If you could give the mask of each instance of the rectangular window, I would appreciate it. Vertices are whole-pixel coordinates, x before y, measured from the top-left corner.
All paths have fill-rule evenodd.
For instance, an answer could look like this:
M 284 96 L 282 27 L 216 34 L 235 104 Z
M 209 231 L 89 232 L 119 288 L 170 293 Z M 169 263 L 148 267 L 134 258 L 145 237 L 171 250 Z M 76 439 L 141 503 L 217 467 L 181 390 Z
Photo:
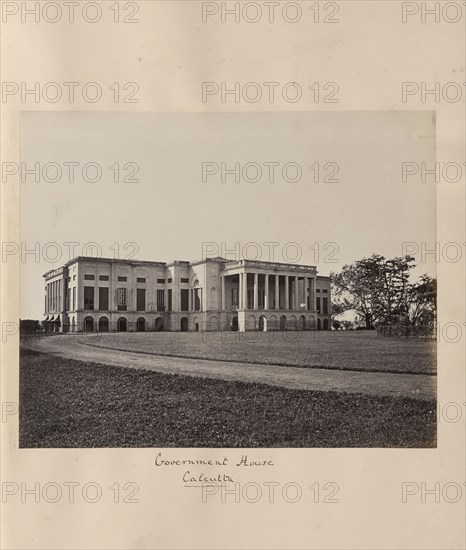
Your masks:
M 165 284 L 165 279 L 158 278 L 157 281 L 158 284 Z
M 172 283 L 172 278 L 168 278 L 168 282 L 167 280 L 168 284 Z
M 233 288 L 231 289 L 232 293 L 232 306 L 234 307 L 238 307 L 239 305 L 239 288 Z
M 137 283 L 146 283 L 146 278 L 142 277 L 138 277 L 137 279 Z
M 189 309 L 189 290 L 187 289 L 181 289 L 180 293 L 181 305 L 181 311 L 188 311 Z
M 125 276 L 118 276 L 117 280 L 119 281 L 117 282 L 127 282 L 127 277 Z
M 165 311 L 165 291 L 162 289 L 158 289 L 157 292 L 157 311 Z
M 146 291 L 147 290 L 138 288 L 137 291 L 137 311 L 145 311 L 146 307 L 145 305 L 146 299 Z
M 323 293 L 327 293 L 328 295 L 328 289 L 324 289 L 323 292 Z
M 73 287 L 72 292 L 72 309 L 73 311 L 76 310 L 76 287 Z
M 117 307 L 118 311 L 126 311 L 127 309 L 127 289 L 125 288 L 118 288 L 117 291 Z
M 181 283 L 189 283 L 189 278 L 181 278 Z
M 194 292 L 194 310 L 196 311 L 200 311 L 201 309 L 200 290 L 201 289 L 195 289 Z
M 252 309 L 253 308 L 254 290 L 250 288 L 249 288 L 247 292 L 248 309 Z
M 66 291 L 66 298 L 65 309 L 67 312 L 70 308 L 70 290 L 69 287 Z
M 85 274 L 84 276 L 84 280 L 94 280 L 95 278 L 96 277 L 92 274 Z
M 99 310 L 104 311 L 108 311 L 109 309 L 109 288 L 107 287 L 100 287 L 99 290 Z
M 320 297 L 317 297 L 316 300 L 316 308 L 318 313 L 321 313 L 320 306 Z
M 316 292 L 319 293 L 322 291 L 320 289 L 316 289 Z
M 86 286 L 84 286 L 84 309 L 87 310 L 94 310 L 94 287 Z
M 328 299 L 329 298 L 325 297 L 323 299 L 323 314 L 328 314 Z
M 265 305 L 265 289 L 258 288 L 258 305 L 259 309 L 263 309 Z
M 168 311 L 172 311 L 172 289 L 169 289 L 168 291 L 167 302 L 168 300 L 167 309 Z
M 109 276 L 105 275 L 100 275 L 99 277 L 99 281 L 109 281 Z

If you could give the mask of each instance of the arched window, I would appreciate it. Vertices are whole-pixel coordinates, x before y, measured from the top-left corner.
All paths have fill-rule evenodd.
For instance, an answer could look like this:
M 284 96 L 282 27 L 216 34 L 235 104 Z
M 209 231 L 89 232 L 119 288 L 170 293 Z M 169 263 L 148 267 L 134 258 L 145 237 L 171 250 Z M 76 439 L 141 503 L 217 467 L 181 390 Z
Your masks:
M 144 332 L 146 327 L 146 323 L 144 318 L 142 317 L 141 317 L 137 319 L 136 328 L 137 331 L 140 332 Z
M 84 318 L 83 327 L 84 332 L 93 332 L 94 330 L 94 319 L 91 317 L 89 316 Z
M 109 330 L 109 318 L 104 316 L 99 318 L 99 322 L 98 326 L 99 332 L 108 332 Z
M 187 331 L 188 331 L 188 318 L 186 317 L 182 317 L 180 323 L 180 330 L 184 332 Z
M 263 315 L 262 314 L 259 318 L 259 331 L 267 331 L 267 320 L 265 316 Z
M 126 332 L 127 330 L 127 322 L 126 318 L 122 317 L 118 319 L 117 326 L 117 330 L 120 332 Z

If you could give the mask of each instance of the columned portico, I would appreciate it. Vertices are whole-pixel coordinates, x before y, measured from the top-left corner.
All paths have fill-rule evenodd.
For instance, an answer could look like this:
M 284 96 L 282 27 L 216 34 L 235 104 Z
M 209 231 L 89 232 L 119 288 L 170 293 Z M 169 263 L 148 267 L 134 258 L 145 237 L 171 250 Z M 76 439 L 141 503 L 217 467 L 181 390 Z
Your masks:
M 223 325 L 227 329 L 243 331 L 250 330 L 310 330 L 317 325 L 318 315 L 315 308 L 316 278 L 316 268 L 309 266 L 243 260 L 238 262 L 227 262 L 221 272 L 221 293 L 219 299 L 223 313 Z

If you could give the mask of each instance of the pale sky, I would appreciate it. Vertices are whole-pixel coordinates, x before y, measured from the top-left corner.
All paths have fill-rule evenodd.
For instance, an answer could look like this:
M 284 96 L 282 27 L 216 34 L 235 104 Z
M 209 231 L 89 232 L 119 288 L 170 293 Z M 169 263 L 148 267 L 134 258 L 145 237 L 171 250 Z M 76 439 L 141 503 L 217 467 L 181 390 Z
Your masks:
M 34 183 L 32 175 L 21 186 L 21 242 L 30 250 L 38 241 L 41 253 L 54 252 L 46 243 L 55 242 L 61 246 L 61 258 L 55 263 L 41 258 L 37 264 L 31 254 L 21 265 L 21 318 L 41 318 L 43 311 L 43 273 L 60 266 L 70 259 L 66 242 L 78 242 L 75 255 L 82 255 L 83 246 L 89 242 L 98 242 L 104 257 L 113 257 L 118 242 L 121 258 L 134 249 L 123 250 L 124 243 L 133 242 L 139 247 L 134 259 L 162 261 L 202 259 L 204 242 L 215 243 L 219 254 L 239 243 L 239 260 L 244 249 L 252 260 L 258 249 L 261 260 L 288 261 L 297 249 L 302 253 L 298 263 L 317 265 L 319 274 L 326 275 L 358 259 L 377 253 L 390 257 L 403 255 L 403 242 L 434 244 L 435 240 L 435 185 L 431 180 L 423 184 L 416 175 L 403 183 L 402 162 L 424 162 L 431 167 L 435 161 L 435 121 L 431 111 L 386 112 L 230 113 L 24 113 L 21 120 L 21 160 L 30 168 L 38 161 L 42 167 L 47 163 L 58 162 L 63 170 L 62 181 Z M 258 163 L 262 170 L 262 177 L 256 184 L 244 180 L 236 184 L 231 176 L 222 184 L 219 173 L 202 182 L 202 166 L 204 162 L 223 163 L 230 169 L 235 164 Z M 139 171 L 133 176 L 139 183 L 113 183 L 113 173 L 108 167 L 120 162 L 122 177 L 129 174 L 121 168 L 128 162 L 138 163 Z M 82 165 L 94 161 L 103 168 L 102 180 L 95 183 L 83 181 L 81 175 Z M 337 162 L 339 183 L 314 182 L 309 166 L 319 163 L 321 181 Z M 283 165 L 294 162 L 303 170 L 300 182 L 290 183 L 282 179 Z M 435 275 L 433 256 L 427 256 L 428 262 L 417 266 L 416 274 L 429 273 Z M 74 183 L 69 183 L 65 162 L 79 162 Z M 278 163 L 274 182 L 269 182 L 266 162 Z M 277 242 L 272 259 L 268 242 Z M 259 248 L 245 246 L 250 242 L 258 243 Z

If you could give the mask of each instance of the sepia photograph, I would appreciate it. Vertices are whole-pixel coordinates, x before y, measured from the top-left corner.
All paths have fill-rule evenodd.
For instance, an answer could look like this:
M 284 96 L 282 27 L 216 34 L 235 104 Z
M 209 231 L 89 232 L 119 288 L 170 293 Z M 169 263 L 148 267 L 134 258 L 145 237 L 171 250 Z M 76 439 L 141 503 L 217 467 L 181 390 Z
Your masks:
M 20 214 L 23 248 L 18 253 L 33 260 L 21 264 L 20 447 L 436 447 L 436 265 L 425 244 L 435 242 L 435 187 L 422 182 L 421 164 L 435 164 L 435 114 L 426 112 L 264 113 L 247 114 L 157 113 L 136 114 L 24 113 L 21 122 L 21 164 L 9 168 L 21 178 Z

